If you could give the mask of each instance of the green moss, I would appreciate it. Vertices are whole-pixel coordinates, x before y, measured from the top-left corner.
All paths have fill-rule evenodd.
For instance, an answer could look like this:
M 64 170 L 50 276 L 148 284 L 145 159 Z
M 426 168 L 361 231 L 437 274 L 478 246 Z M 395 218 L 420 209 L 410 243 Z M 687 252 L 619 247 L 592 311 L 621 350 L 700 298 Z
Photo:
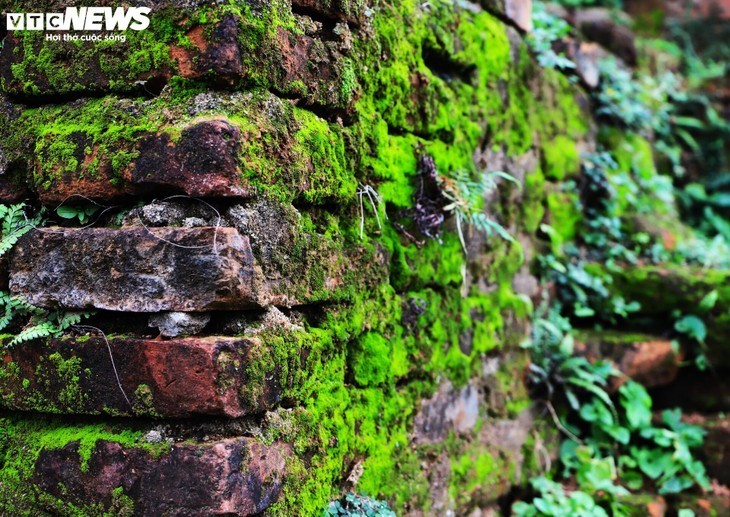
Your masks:
M 545 214 L 545 208 L 543 204 L 545 197 L 545 188 L 546 184 L 544 175 L 540 167 L 534 171 L 528 172 L 525 179 L 523 205 L 522 203 L 520 218 L 527 234 L 534 234 L 538 229 L 542 221 Z
M 197 110 L 196 117 L 221 116 L 240 129 L 243 138 L 240 160 L 242 182 L 260 197 L 296 204 L 302 213 L 294 223 L 291 241 L 282 254 L 268 259 L 290 284 L 281 289 L 308 303 L 327 302 L 301 332 L 264 330 L 244 362 L 248 397 L 255 402 L 273 371 L 280 380 L 283 400 L 297 409 L 264 431 L 266 440 L 290 440 L 297 455 L 290 463 L 282 497 L 270 511 L 279 515 L 316 515 L 334 498 L 353 464 L 363 464 L 358 490 L 390 501 L 398 510 L 408 507 L 429 512 L 429 481 L 421 467 L 424 451 L 410 445 L 413 419 L 423 398 L 428 398 L 447 379 L 458 388 L 481 374 L 485 357 L 507 354 L 522 338 L 517 323 L 527 317 L 527 303 L 513 292 L 510 281 L 523 264 L 519 248 L 493 237 L 467 260 L 449 220 L 440 242 L 432 239 L 417 247 L 387 222 L 379 231 L 370 208 L 363 210 L 365 236 L 359 236 L 358 182 L 374 187 L 383 199 L 380 216 L 411 207 L 419 181 L 416 164 L 419 153 L 432 155 L 440 173 L 447 177 L 460 170 L 475 172 L 475 151 L 496 146 L 513 157 L 560 140 L 570 153 L 546 157 L 546 173 L 554 176 L 575 166 L 575 145 L 588 129 L 574 97 L 574 86 L 554 71 L 537 72 L 524 43 L 510 43 L 505 25 L 487 12 L 468 12 L 446 2 L 436 2 L 427 9 L 417 0 L 405 0 L 394 5 L 379 4 L 372 19 L 372 37 L 358 39 L 332 88 L 342 105 L 357 97 L 354 119 L 341 126 L 271 95 L 272 80 L 257 60 L 271 49 L 271 36 L 280 28 L 297 31 L 281 1 L 265 6 L 263 14 L 240 5 L 204 11 L 198 22 L 208 24 L 229 13 L 240 17 L 240 39 L 248 91 L 237 96 L 222 96 L 213 108 Z M 26 111 L 19 135 L 34 135 L 39 161 L 36 184 L 51 187 L 64 171 L 86 178 L 103 173 L 104 162 L 121 171 L 136 158 L 136 143 L 146 134 L 167 133 L 173 142 L 192 119 L 187 110 L 200 90 L 178 78 L 162 96 L 148 101 L 92 100 L 74 107 Z M 433 444 L 428 454 L 448 454 L 454 474 L 448 484 L 460 510 L 517 480 L 512 461 L 474 441 L 472 445 Z M 489 206 L 505 218 L 505 225 L 536 232 L 546 203 L 569 237 L 576 222 L 558 193 L 546 202 L 544 174 L 527 170 L 524 207 Z M 502 394 L 498 414 L 508 417 L 520 414 L 528 403 L 520 375 L 526 365 L 524 355 L 506 361 L 493 380 L 493 390 Z M 154 54 L 135 57 L 138 72 L 154 64 Z M 310 94 L 309 85 L 294 81 L 281 90 Z M 96 441 L 89 437 L 80 447 L 88 458 Z M 462 286 L 465 266 L 475 282 L 469 289 Z M 437 65 L 443 58 L 455 72 L 449 77 Z M 168 25 L 170 36 L 180 40 L 179 29 Z M 236 358 L 221 357 L 223 365 L 235 365 Z M 143 401 L 149 396 L 141 386 L 136 397 Z
M 160 416 L 155 409 L 154 397 L 149 386 L 145 384 L 139 384 L 134 392 L 134 405 L 133 409 L 135 414 L 149 416 Z
M 549 179 L 555 181 L 560 181 L 578 174 L 580 170 L 580 159 L 574 138 L 564 135 L 558 135 L 552 141 L 545 143 L 542 150 L 543 154 L 545 176 Z
M 66 515 L 89 514 L 90 509 L 75 508 L 70 504 L 55 500 L 37 489 L 32 482 L 36 462 L 41 452 L 45 450 L 61 449 L 70 445 L 77 452 L 81 469 L 85 471 L 98 441 L 103 440 L 118 443 L 124 447 L 143 448 L 156 457 L 170 449 L 168 444 L 149 444 L 141 442 L 142 432 L 121 428 L 117 430 L 106 424 L 75 424 L 37 417 L 30 419 L 7 417 L 1 420 L 3 432 L 0 436 L 0 450 L 4 453 L 0 475 L 0 484 L 4 487 L 0 494 L 0 507 L 8 508 L 11 503 L 19 515 L 32 515 L 39 510 L 38 502 L 44 508 L 56 508 Z
M 549 224 L 554 231 L 551 235 L 554 254 L 560 251 L 562 244 L 574 240 L 583 222 L 582 206 L 577 192 L 572 190 L 552 187 L 546 195 L 547 207 Z

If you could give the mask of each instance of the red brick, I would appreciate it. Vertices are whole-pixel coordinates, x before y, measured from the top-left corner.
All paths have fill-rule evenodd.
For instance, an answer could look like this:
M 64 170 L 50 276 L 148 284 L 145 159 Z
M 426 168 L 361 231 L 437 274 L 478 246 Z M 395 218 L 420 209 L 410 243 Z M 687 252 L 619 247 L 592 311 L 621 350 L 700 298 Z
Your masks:
M 112 337 L 106 342 L 102 337 L 53 339 L 46 342 L 35 341 L 7 349 L 0 367 L 0 400 L 5 409 L 78 414 L 108 414 L 124 416 L 147 416 L 175 418 L 203 415 L 238 417 L 272 408 L 280 399 L 280 389 L 277 371 L 259 372 L 260 365 L 251 358 L 266 356 L 265 345 L 255 339 L 217 337 L 158 340 Z M 111 366 L 110 351 L 116 370 Z M 123 391 L 117 385 L 117 374 Z

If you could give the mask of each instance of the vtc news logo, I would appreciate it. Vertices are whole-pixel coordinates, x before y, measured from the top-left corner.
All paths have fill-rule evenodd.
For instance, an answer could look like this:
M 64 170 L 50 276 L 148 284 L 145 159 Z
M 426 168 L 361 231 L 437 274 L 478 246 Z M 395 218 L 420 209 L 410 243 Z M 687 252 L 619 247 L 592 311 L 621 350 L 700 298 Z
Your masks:
M 130 29 L 136 31 L 141 31 L 148 28 L 150 24 L 149 14 L 152 9 L 145 7 L 122 8 L 100 7 L 67 7 L 64 13 L 7 13 L 7 31 L 124 31 Z

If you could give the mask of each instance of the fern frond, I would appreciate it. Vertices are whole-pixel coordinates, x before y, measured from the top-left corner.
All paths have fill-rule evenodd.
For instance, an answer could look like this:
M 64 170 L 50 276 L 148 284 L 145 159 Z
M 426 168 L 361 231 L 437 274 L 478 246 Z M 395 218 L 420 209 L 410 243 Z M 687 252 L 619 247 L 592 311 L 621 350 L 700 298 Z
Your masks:
M 47 321 L 43 321 L 35 325 L 29 326 L 24 329 L 9 342 L 8 346 L 12 346 L 26 342 L 51 336 L 56 334 L 58 330 L 56 326 L 51 322 Z

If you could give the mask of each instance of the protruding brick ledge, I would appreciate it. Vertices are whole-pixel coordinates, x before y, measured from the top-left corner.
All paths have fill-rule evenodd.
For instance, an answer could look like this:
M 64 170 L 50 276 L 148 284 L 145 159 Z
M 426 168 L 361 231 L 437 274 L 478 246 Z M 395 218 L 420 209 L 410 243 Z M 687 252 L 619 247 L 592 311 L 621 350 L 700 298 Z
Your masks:
M 654 336 L 608 331 L 582 332 L 577 335 L 576 351 L 592 361 L 599 360 L 611 361 L 621 373 L 647 387 L 654 387 L 668 385 L 676 379 L 684 354 L 674 346 L 670 340 Z M 610 387 L 617 389 L 625 380 L 615 377 Z
M 239 154 L 242 144 L 241 130 L 224 119 L 194 122 L 183 129 L 178 140 L 173 144 L 169 134 L 149 132 L 140 135 L 138 143 L 134 144 L 139 155 L 123 173 L 121 179 L 113 169 L 113 152 L 120 152 L 134 143 L 121 140 L 116 146 L 105 150 L 109 155 L 101 154 L 96 144 L 79 132 L 74 140 L 80 152 L 82 147 L 92 151 L 80 160 L 82 169 L 97 160 L 99 169 L 93 174 L 81 173 L 77 170 L 61 170 L 49 175 L 53 179 L 37 187 L 39 199 L 45 205 L 56 206 L 68 201 L 72 196 L 80 194 L 102 202 L 110 202 L 124 197 L 176 193 L 199 197 L 249 197 L 249 191 L 243 183 L 242 173 L 239 166 Z
M 50 228 L 28 233 L 13 250 L 10 260 L 10 288 L 13 293 L 22 295 L 32 304 L 43 307 L 63 307 L 75 309 L 94 308 L 128 312 L 201 311 L 215 309 L 242 309 L 258 305 L 260 294 L 254 286 L 254 260 L 248 238 L 229 228 L 155 228 L 150 230 L 136 227 L 117 229 L 72 229 Z
M 278 442 L 268 446 L 249 438 L 237 438 L 206 444 L 180 444 L 157 456 L 147 450 L 102 440 L 97 441 L 88 458 L 84 459 L 77 442 L 72 442 L 60 449 L 42 450 L 35 461 L 33 483 L 25 488 L 80 507 L 90 507 L 97 504 L 108 510 L 114 502 L 125 501 L 124 507 L 138 515 L 254 515 L 263 511 L 277 500 L 281 491 L 288 458 L 292 452 L 289 446 Z
M 0 404 L 7 409 L 57 413 L 102 414 L 175 418 L 202 415 L 237 417 L 272 408 L 279 400 L 281 392 L 277 372 L 263 370 L 257 359 L 266 355 L 265 345 L 257 339 L 215 337 L 174 339 L 166 341 L 116 337 L 109 338 L 108 343 L 101 337 L 70 338 L 28 343 L 6 350 L 0 368 Z M 115 362 L 113 368 L 109 353 Z

